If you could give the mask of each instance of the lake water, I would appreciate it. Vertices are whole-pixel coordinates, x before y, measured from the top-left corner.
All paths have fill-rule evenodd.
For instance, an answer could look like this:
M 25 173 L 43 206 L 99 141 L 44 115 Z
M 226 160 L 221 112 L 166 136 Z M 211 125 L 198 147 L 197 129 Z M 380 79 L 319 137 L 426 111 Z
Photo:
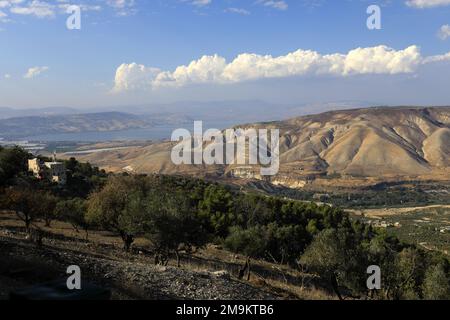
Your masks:
M 184 128 L 193 132 L 194 124 L 164 126 L 160 126 L 148 129 L 136 129 L 120 131 L 98 132 L 65 133 L 49 134 L 39 135 L 21 138 L 21 140 L 48 142 L 66 141 L 75 142 L 91 142 L 114 141 L 127 141 L 136 140 L 140 141 L 151 140 L 159 140 L 170 139 L 173 131 L 179 128 Z M 227 121 L 220 121 L 222 122 L 214 121 L 203 121 L 203 131 L 214 128 L 215 129 L 225 129 L 234 126 L 237 122 Z

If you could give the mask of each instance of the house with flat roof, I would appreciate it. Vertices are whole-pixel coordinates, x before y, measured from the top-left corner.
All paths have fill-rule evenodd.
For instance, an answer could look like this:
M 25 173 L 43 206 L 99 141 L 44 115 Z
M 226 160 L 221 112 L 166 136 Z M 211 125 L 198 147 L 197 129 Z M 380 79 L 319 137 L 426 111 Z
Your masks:
M 45 162 L 38 158 L 28 160 L 28 168 L 30 172 L 32 172 L 35 177 L 39 179 L 45 179 L 62 185 L 66 184 L 67 180 L 66 170 L 65 166 L 63 162 L 57 162 L 55 158 L 53 162 Z

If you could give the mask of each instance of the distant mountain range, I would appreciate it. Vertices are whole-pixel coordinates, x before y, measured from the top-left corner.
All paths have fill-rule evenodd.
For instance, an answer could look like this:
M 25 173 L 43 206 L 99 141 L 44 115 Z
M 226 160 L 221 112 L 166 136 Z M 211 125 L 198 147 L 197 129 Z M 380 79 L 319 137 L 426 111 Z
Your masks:
M 4 107 L 0 107 L 0 119 L 4 119 L 17 117 L 32 116 L 41 116 L 64 115 L 82 113 L 78 110 L 73 108 L 59 107 L 40 108 L 16 109 Z
M 369 177 L 382 180 L 388 177 L 409 177 L 413 179 L 450 179 L 450 107 L 428 108 L 395 107 L 378 107 L 352 110 L 336 111 L 267 123 L 248 124 L 244 128 L 279 128 L 281 133 L 280 159 L 281 163 L 279 174 L 271 179 L 272 183 L 295 187 L 300 187 L 311 179 L 350 178 Z M 188 165 L 178 166 L 173 164 L 170 159 L 170 153 L 174 143 L 166 142 L 153 144 L 140 148 L 134 148 L 83 155 L 81 159 L 114 171 L 126 170 L 142 173 L 192 174 L 197 175 L 207 174 L 226 177 L 237 166 L 192 166 Z M 246 179 L 253 178 L 258 179 L 257 170 L 250 168 L 240 170 L 239 177 Z
M 136 106 L 128 106 L 108 107 L 107 111 L 121 111 L 126 110 L 126 112 L 139 115 L 143 114 L 150 115 L 163 112 L 186 117 L 197 120 L 210 121 L 232 121 L 236 124 L 265 121 L 282 120 L 302 115 L 313 114 L 333 110 L 339 110 L 366 107 L 374 105 L 373 103 L 358 101 L 337 101 L 321 103 L 297 104 L 281 104 L 255 100 L 238 100 L 234 101 L 210 101 L 206 102 L 196 101 L 184 101 L 162 104 L 155 104 Z M 95 112 L 99 112 L 103 109 L 95 109 Z
M 210 123 L 220 123 L 222 127 L 234 124 L 238 124 L 287 119 L 295 116 L 331 110 L 355 108 L 356 105 L 363 105 L 367 103 L 347 101 L 313 104 L 285 105 L 277 105 L 261 101 L 220 101 L 202 102 L 188 101 L 165 104 L 157 104 L 134 106 L 99 107 L 88 109 L 90 110 L 61 107 L 26 109 L 0 108 L 0 138 L 9 139 L 19 139 L 39 135 L 93 132 L 121 131 L 139 129 L 148 129 L 158 126 L 178 125 L 191 123 L 195 120 L 200 120 Z
M 64 133 L 96 132 L 119 131 L 133 129 L 146 129 L 162 125 L 187 123 L 190 119 L 175 115 L 165 114 L 143 115 L 135 115 L 127 113 L 117 112 L 103 112 L 101 113 L 90 113 L 61 115 L 33 116 L 21 117 L 4 119 L 0 120 L 0 137 L 6 139 L 15 139 L 45 134 Z
M 140 105 L 130 105 L 103 107 L 94 107 L 89 109 L 60 107 L 16 109 L 3 107 L 0 107 L 0 119 L 31 117 L 31 116 L 44 117 L 67 115 L 118 112 L 141 116 L 154 116 L 169 115 L 173 118 L 187 118 L 206 121 L 236 121 L 236 123 L 255 122 L 287 119 L 296 116 L 316 113 L 333 110 L 351 109 L 354 108 L 373 105 L 367 102 L 355 101 L 343 101 L 309 104 L 282 105 L 255 100 L 238 101 L 211 101 L 207 102 L 189 101 L 173 102 L 175 103 Z

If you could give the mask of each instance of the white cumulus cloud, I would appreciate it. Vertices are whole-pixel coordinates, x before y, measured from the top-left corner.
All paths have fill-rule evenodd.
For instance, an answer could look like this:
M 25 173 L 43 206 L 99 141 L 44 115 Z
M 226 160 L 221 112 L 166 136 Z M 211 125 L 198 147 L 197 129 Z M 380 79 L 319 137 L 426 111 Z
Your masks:
M 258 3 L 264 6 L 273 8 L 279 10 L 286 10 L 288 9 L 288 5 L 285 1 L 281 0 L 258 0 Z
M 49 17 L 53 17 L 55 14 L 55 6 L 51 4 L 44 1 L 34 0 L 26 4 L 14 6 L 10 9 L 11 13 L 22 15 L 31 15 L 35 16 L 39 18 Z
M 143 88 L 152 89 L 164 87 L 182 87 L 191 84 L 208 84 L 212 83 L 219 84 L 236 83 L 253 80 L 299 76 L 316 76 L 325 75 L 339 77 L 346 77 L 354 75 L 373 74 L 398 74 L 415 72 L 418 66 L 424 63 L 425 59 L 421 56 L 419 47 L 411 46 L 403 50 L 396 50 L 383 45 L 375 47 L 353 49 L 345 54 L 338 53 L 323 55 L 315 51 L 307 50 L 300 50 L 277 57 L 247 53 L 240 54 L 230 62 L 218 55 L 204 56 L 185 65 L 179 66 L 173 71 L 165 71 L 155 68 L 148 67 L 135 63 L 120 65 L 116 71 L 114 91 L 118 92 Z M 439 59 L 439 56 L 430 58 Z
M 245 9 L 241 8 L 230 7 L 225 10 L 225 12 L 238 14 L 243 15 L 249 15 L 251 14 L 250 11 L 249 11 Z
M 51 1 L 43 0 L 0 0 L 0 22 L 12 21 L 13 15 L 32 16 L 39 18 L 51 18 L 59 14 L 67 14 L 66 9 L 72 5 L 78 5 L 82 11 L 95 11 L 100 12 L 103 8 L 104 4 L 106 4 L 114 9 L 118 15 L 126 15 L 134 11 L 134 0 L 103 0 L 100 2 L 88 3 L 88 0 L 55 0 Z
M 0 9 L 0 22 L 7 22 L 8 20 L 8 15 L 2 11 Z
M 209 5 L 212 3 L 212 0 L 181 0 L 181 1 L 192 5 L 199 8 L 208 6 Z
M 426 64 L 440 62 L 450 61 L 450 51 L 449 53 L 441 55 L 437 55 L 424 58 L 422 62 L 424 64 Z
M 115 81 L 115 88 L 120 91 L 127 90 L 133 90 L 147 88 L 151 87 L 154 79 L 161 71 L 161 70 L 154 68 L 150 68 L 134 63 L 129 64 L 123 64 L 117 68 L 116 72 Z
M 443 25 L 440 29 L 438 33 L 438 37 L 443 40 L 450 38 L 450 25 Z
M 201 7 L 206 6 L 210 4 L 211 4 L 212 1 L 210 0 L 193 0 L 191 3 L 196 6 Z
M 13 5 L 19 4 L 24 2 L 26 0 L 0 0 L 0 8 L 7 8 L 12 6 Z
M 408 6 L 421 9 L 426 8 L 430 8 L 434 7 L 445 6 L 450 5 L 450 0 L 407 0 L 406 3 Z
M 136 13 L 138 11 L 137 10 L 135 6 L 135 0 L 107 0 L 107 4 L 111 7 L 116 10 L 118 16 L 128 16 Z
M 29 68 L 27 72 L 24 76 L 25 79 L 31 79 L 49 70 L 49 67 L 45 66 L 37 66 L 35 67 Z

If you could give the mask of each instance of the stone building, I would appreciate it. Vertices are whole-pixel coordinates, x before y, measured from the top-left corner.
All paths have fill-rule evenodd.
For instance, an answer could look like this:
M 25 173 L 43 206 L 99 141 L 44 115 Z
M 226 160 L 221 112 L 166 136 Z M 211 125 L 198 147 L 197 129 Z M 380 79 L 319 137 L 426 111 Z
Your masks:
M 37 158 L 34 159 L 28 160 L 28 167 L 30 172 L 33 172 L 34 176 L 39 179 L 46 179 L 51 181 L 62 185 L 66 184 L 67 180 L 66 169 L 63 162 L 57 162 L 55 158 L 53 162 L 45 162 Z

